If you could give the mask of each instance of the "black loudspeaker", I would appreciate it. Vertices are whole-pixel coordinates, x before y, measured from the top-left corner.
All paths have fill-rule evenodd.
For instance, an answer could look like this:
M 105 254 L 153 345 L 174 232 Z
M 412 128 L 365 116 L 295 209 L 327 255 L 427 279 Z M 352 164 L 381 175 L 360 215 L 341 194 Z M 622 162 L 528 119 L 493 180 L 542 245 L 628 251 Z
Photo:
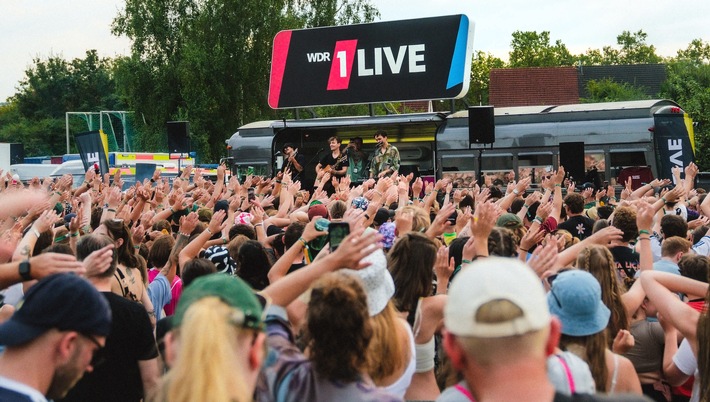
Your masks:
M 569 177 L 578 184 L 582 184 L 582 180 L 584 180 L 585 174 L 584 147 L 584 142 L 563 142 L 559 144 L 559 164 L 564 167 L 567 175 Z
M 168 151 L 171 153 L 190 153 L 189 125 L 189 121 L 172 121 L 166 123 L 167 129 Z
M 469 124 L 469 143 L 486 144 L 491 144 L 495 142 L 495 133 L 494 110 L 494 106 L 477 106 L 468 108 Z
M 24 163 L 24 149 L 23 144 L 19 143 L 10 143 L 10 164 L 20 164 Z

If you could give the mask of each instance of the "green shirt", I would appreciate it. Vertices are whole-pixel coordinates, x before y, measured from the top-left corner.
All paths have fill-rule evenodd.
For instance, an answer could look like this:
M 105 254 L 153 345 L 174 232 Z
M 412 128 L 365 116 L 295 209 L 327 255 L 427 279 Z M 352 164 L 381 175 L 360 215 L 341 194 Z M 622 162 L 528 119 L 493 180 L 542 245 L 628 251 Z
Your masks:
M 377 178 L 379 173 L 390 169 L 394 172 L 399 170 L 400 166 L 400 155 L 398 149 L 389 143 L 384 152 L 381 152 L 381 148 L 378 147 L 375 152 L 371 162 L 370 173 L 371 177 Z

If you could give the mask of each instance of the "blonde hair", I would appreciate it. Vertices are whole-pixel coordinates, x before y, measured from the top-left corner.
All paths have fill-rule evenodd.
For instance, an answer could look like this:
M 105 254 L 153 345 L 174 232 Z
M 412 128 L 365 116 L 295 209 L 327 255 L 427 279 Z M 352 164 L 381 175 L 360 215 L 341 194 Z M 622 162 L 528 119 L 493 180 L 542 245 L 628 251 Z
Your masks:
M 430 217 L 425 210 L 419 207 L 413 206 L 407 206 L 403 207 L 398 213 L 408 213 L 412 215 L 412 231 L 419 232 L 423 232 L 427 230 L 431 223 Z
M 368 373 L 377 386 L 382 386 L 380 381 L 391 375 L 403 366 L 405 363 L 406 350 L 410 347 L 408 343 L 401 343 L 397 335 L 398 317 L 393 302 L 390 300 L 382 311 L 371 318 L 373 334 L 370 344 L 367 350 L 367 359 Z
M 249 371 L 242 358 L 248 351 L 239 349 L 250 344 L 256 332 L 233 325 L 230 321 L 231 315 L 236 311 L 216 297 L 206 297 L 195 302 L 186 312 L 181 327 L 175 331 L 175 336 L 180 339 L 176 359 L 169 372 L 163 377 L 156 396 L 155 401 L 186 402 L 201 400 L 219 402 L 233 402 L 252 401 L 253 390 L 247 385 L 245 378 Z

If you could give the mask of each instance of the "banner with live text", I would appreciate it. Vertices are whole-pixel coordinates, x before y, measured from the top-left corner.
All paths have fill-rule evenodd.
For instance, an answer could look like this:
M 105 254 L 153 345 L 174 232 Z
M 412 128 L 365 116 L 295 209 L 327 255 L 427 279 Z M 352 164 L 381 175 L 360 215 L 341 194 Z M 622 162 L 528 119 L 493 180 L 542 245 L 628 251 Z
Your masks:
M 109 173 L 108 160 L 104 145 L 99 131 L 82 132 L 75 135 L 75 139 L 85 171 L 91 168 L 98 167 L 101 175 Z
M 417 100 L 462 98 L 467 92 L 470 78 L 473 24 L 466 15 L 446 16 L 409 20 L 283 31 L 279 32 L 274 39 L 268 104 L 273 108 L 281 108 Z

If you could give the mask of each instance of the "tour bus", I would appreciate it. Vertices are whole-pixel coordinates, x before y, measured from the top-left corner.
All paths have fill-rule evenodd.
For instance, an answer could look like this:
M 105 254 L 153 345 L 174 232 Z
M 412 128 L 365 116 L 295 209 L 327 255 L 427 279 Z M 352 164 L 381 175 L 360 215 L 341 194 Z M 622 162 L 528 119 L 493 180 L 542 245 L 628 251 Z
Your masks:
M 281 168 L 284 159 L 280 152 L 285 143 L 293 143 L 306 158 L 305 177 L 306 186 L 314 181 L 315 166 L 328 149 L 328 137 L 339 136 L 345 146 L 352 137 L 361 137 L 365 145 L 363 150 L 371 159 L 375 146 L 373 135 L 378 130 L 386 130 L 389 142 L 399 149 L 401 157 L 401 173 L 413 172 L 431 180 L 450 176 L 460 187 L 467 187 L 481 173 L 503 182 L 527 176 L 537 183 L 560 164 L 560 143 L 583 142 L 585 170 L 596 170 L 599 181 L 608 181 L 613 184 L 615 179 L 625 168 L 646 168 L 650 177 L 670 178 L 670 168 L 675 165 L 687 165 L 694 157 L 693 121 L 673 100 L 658 100 L 494 108 L 495 141 L 491 146 L 470 142 L 468 110 L 451 113 L 425 113 L 354 117 L 343 117 L 254 122 L 241 127 L 226 141 L 230 154 L 228 159 L 235 175 L 253 174 L 271 176 Z

